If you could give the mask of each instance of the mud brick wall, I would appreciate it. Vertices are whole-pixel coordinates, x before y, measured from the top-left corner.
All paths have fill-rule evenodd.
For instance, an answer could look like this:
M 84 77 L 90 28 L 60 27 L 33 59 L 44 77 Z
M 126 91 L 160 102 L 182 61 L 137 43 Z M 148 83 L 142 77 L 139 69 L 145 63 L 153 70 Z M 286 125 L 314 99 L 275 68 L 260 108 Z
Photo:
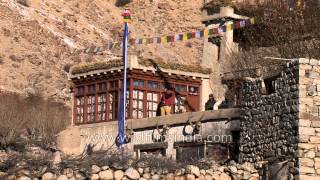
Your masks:
M 264 84 L 264 80 L 260 79 L 247 79 L 243 84 L 242 90 L 243 98 L 241 112 L 242 116 L 241 121 L 240 158 L 243 162 L 257 162 L 265 160 L 272 161 L 284 159 L 292 159 L 296 151 L 298 142 L 298 123 L 299 101 L 298 78 L 299 78 L 298 61 L 293 62 L 288 64 L 280 74 L 276 78 L 274 82 L 275 91 L 272 93 L 265 92 Z

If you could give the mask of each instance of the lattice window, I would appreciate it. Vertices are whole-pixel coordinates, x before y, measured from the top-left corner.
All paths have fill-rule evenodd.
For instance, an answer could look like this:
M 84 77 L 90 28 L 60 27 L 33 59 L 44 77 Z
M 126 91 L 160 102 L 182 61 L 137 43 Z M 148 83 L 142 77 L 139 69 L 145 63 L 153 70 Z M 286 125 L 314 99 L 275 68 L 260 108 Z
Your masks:
M 98 119 L 99 121 L 103 121 L 106 120 L 106 95 L 104 92 L 103 94 L 99 94 L 98 99 Z
M 144 95 L 144 91 L 140 90 L 133 90 L 133 110 L 132 117 L 135 118 L 143 118 L 143 103 Z
M 148 92 L 147 95 L 147 116 L 150 117 L 155 117 L 156 115 L 157 110 L 159 101 L 158 102 L 158 98 L 159 94 L 155 92 Z
M 76 117 L 77 123 L 83 123 L 84 121 L 84 97 L 77 97 L 76 100 Z
M 91 96 L 87 96 L 87 121 L 90 122 L 94 122 L 95 118 L 95 95 L 89 95 Z
M 118 98 L 117 100 L 118 95 L 116 91 L 111 91 L 113 92 L 109 92 L 109 110 L 108 119 L 111 120 L 116 119 L 117 115 L 117 104 Z

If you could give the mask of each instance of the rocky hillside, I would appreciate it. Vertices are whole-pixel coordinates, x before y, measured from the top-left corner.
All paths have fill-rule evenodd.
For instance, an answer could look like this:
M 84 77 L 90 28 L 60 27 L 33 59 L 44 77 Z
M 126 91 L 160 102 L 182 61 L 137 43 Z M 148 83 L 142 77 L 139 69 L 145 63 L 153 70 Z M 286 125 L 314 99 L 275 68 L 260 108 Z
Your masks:
M 52 97 L 67 101 L 69 97 L 69 90 L 66 72 L 71 65 L 88 62 L 109 60 L 113 56 L 117 55 L 121 52 L 116 49 L 98 56 L 88 55 L 75 55 L 71 53 L 74 48 L 82 48 L 94 45 L 102 45 L 108 41 L 120 41 L 122 32 L 122 20 L 121 13 L 124 7 L 115 7 L 115 0 L 52 0 L 48 1 L 42 0 L 0 0 L 0 90 L 16 92 L 23 94 L 41 94 L 47 97 Z M 131 37 L 151 37 L 192 31 L 203 27 L 200 21 L 202 0 L 161 0 L 148 0 L 144 1 L 134 0 L 126 6 L 132 11 L 133 21 L 130 25 Z M 160 58 L 166 61 L 172 61 L 191 64 L 200 61 L 202 45 L 202 40 L 193 40 L 191 41 L 165 45 L 137 45 L 130 48 L 130 53 L 146 58 Z

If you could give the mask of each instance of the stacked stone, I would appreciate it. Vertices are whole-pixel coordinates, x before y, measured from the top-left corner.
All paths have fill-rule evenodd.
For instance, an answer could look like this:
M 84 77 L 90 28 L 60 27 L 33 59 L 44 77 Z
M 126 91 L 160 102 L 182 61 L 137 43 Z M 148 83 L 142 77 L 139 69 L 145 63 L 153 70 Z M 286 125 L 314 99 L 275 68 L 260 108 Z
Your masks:
M 184 168 L 179 168 L 174 172 L 169 172 L 164 168 L 153 169 L 149 167 L 127 167 L 125 168 L 118 164 L 117 166 L 102 166 L 92 165 L 90 169 L 82 169 L 81 171 L 77 170 L 79 168 L 67 168 L 62 170 L 61 174 L 57 174 L 50 172 L 45 172 L 42 176 L 38 177 L 31 176 L 30 171 L 26 170 L 20 170 L 17 174 L 8 176 L 5 179 L 11 180 L 9 179 L 26 180 L 36 179 L 49 180 L 83 180 L 87 179 L 96 180 L 141 180 L 148 180 L 146 179 L 158 180 L 162 179 L 171 180 L 181 179 L 182 180 L 197 180 L 195 179 L 204 180 L 213 180 L 217 179 L 226 180 L 238 179 L 251 180 L 256 180 L 260 179 L 258 172 L 251 163 L 245 163 L 241 165 L 235 163 L 230 163 L 226 166 L 213 166 L 208 169 L 202 169 L 197 166 L 189 165 Z
M 273 160 L 292 159 L 297 148 L 298 116 L 299 93 L 298 88 L 298 64 L 297 60 L 287 64 L 287 65 L 274 82 L 275 92 L 268 94 L 262 94 L 266 91 L 263 88 L 263 80 L 259 79 L 247 79 L 243 84 L 242 92 L 243 96 L 241 112 L 241 129 L 240 152 L 241 160 L 247 162 L 258 162 L 264 160 Z
M 299 90 L 300 88 L 299 96 L 300 102 L 299 107 L 300 111 L 299 116 L 299 141 L 297 155 L 299 159 L 299 163 L 300 179 L 320 179 L 320 120 L 319 116 L 320 100 L 320 61 L 313 59 L 299 59 Z

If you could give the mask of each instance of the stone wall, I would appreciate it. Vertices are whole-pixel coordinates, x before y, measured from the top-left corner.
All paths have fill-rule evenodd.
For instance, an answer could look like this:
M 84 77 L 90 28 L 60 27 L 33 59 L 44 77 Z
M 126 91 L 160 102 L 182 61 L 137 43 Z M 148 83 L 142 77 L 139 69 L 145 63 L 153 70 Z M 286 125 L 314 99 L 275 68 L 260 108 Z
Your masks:
M 280 75 L 275 79 L 275 92 L 270 94 L 264 90 L 264 81 L 261 79 L 257 79 L 253 80 L 249 79 L 243 84 L 242 92 L 243 96 L 241 130 L 241 157 L 243 161 L 254 162 L 261 161 L 267 159 L 279 159 L 283 157 L 293 157 L 295 150 L 297 147 L 297 128 L 299 96 L 298 85 L 298 66 L 294 63 L 290 63 Z
M 246 79 L 242 87 L 242 95 L 243 95 L 241 111 L 240 154 L 240 161 L 245 162 L 253 162 L 255 163 L 265 161 L 271 164 L 275 162 L 280 162 L 288 159 L 292 168 L 298 166 L 295 156 L 296 149 L 298 144 L 297 140 L 298 134 L 298 128 L 297 124 L 299 115 L 299 110 L 298 106 L 299 102 L 299 96 L 298 81 L 299 77 L 298 72 L 298 64 L 296 60 L 295 62 L 288 63 L 282 72 L 270 79 L 274 80 L 269 83 L 274 83 L 273 90 L 266 88 L 268 82 L 262 79 Z
M 320 102 L 320 61 L 313 59 L 305 59 L 301 58 L 287 64 L 283 71 L 274 79 L 275 91 L 270 94 L 266 92 L 264 80 L 260 79 L 248 79 L 243 83 L 242 92 L 243 96 L 241 114 L 240 160 L 243 162 L 252 162 L 256 163 L 264 161 L 269 163 L 285 161 L 289 162 L 291 178 L 294 176 L 300 179 L 320 179 L 320 120 L 319 116 Z
M 320 98 L 320 61 L 313 59 L 299 59 L 300 66 L 299 71 L 299 111 L 299 139 L 298 150 L 297 154 L 299 161 L 300 179 L 320 179 L 320 120 L 319 116 Z

